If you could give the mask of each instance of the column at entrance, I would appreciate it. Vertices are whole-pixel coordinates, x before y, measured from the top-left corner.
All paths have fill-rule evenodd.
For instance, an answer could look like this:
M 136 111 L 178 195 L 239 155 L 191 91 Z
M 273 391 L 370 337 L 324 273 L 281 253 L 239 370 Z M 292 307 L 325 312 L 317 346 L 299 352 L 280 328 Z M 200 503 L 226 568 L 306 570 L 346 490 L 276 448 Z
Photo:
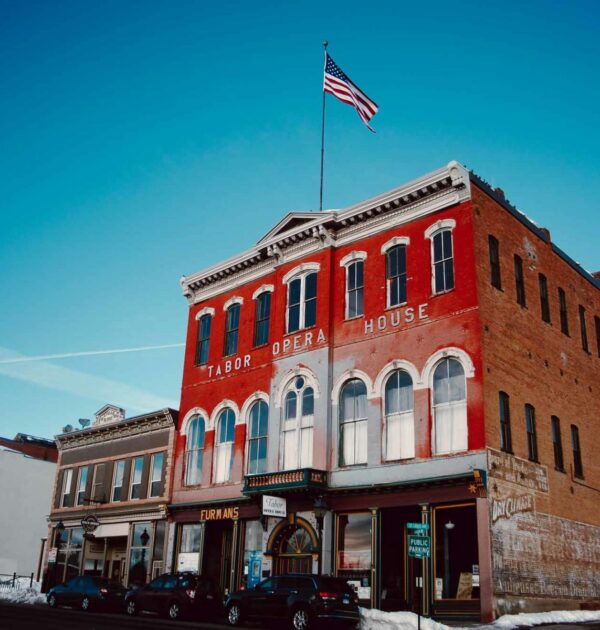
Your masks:
M 379 508 L 370 508 L 371 516 L 371 608 L 378 608 L 380 599 L 379 586 Z

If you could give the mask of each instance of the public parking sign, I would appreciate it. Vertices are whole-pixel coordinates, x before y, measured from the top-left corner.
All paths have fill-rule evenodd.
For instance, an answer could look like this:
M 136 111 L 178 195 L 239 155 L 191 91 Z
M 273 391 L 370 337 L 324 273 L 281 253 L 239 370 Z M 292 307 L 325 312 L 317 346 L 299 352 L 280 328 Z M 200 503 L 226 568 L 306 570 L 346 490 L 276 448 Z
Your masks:
M 419 558 L 430 557 L 431 553 L 430 546 L 430 536 L 414 535 L 408 535 L 408 552 L 410 557 Z

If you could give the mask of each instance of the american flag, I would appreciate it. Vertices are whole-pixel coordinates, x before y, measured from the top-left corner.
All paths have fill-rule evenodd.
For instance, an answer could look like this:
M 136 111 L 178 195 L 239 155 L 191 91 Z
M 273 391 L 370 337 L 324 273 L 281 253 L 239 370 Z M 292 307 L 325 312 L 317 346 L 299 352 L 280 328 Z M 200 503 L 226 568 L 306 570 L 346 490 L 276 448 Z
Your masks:
M 341 69 L 337 65 L 329 55 L 325 52 L 324 91 L 333 95 L 341 101 L 354 107 L 362 121 L 371 131 L 375 131 L 369 126 L 369 122 L 378 110 L 378 106 L 363 91 L 359 89 Z

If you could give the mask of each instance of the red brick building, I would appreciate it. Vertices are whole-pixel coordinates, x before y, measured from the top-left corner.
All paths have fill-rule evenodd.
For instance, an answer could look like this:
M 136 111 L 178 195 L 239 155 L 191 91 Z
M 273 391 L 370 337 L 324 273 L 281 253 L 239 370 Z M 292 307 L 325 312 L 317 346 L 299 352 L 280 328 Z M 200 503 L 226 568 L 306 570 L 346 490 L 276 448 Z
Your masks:
M 549 233 L 537 227 L 494 190 L 456 162 L 387 193 L 342 210 L 314 213 L 291 212 L 249 251 L 181 280 L 190 308 L 170 511 L 173 568 L 203 570 L 231 589 L 275 573 L 321 571 L 347 577 L 356 586 L 363 603 L 387 609 L 421 609 L 434 616 L 469 614 L 486 619 L 507 611 L 579 606 L 600 596 L 600 471 L 592 458 L 591 440 L 600 415 L 600 283 L 552 244 Z M 417 560 L 408 554 L 415 522 L 431 535 L 431 556 Z M 263 506 L 263 496 L 275 498 L 285 517 L 272 516 Z

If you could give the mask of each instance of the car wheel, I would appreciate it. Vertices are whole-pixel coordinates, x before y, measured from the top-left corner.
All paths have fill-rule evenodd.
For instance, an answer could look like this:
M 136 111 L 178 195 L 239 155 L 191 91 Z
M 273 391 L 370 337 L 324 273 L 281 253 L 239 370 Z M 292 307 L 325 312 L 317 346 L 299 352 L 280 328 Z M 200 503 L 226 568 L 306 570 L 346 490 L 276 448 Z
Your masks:
M 53 608 L 55 608 L 57 605 L 57 600 L 54 594 L 52 594 L 48 597 L 47 601 L 49 606 Z
M 135 601 L 136 600 L 131 599 L 126 603 L 126 607 L 125 609 L 127 614 L 131 616 L 135 616 L 137 613 L 137 607 Z
M 293 612 L 292 616 L 291 623 L 293 630 L 307 630 L 310 626 L 310 615 L 308 610 L 304 608 L 298 608 Z
M 90 608 L 91 603 L 89 597 L 85 596 L 84 596 L 82 600 L 81 599 L 80 607 L 82 611 L 88 611 Z
M 229 625 L 234 626 L 238 626 L 242 621 L 242 613 L 241 606 L 237 603 L 233 603 L 228 607 L 227 614 L 227 618 Z
M 168 618 L 172 620 L 176 620 L 180 618 L 181 614 L 181 605 L 175 601 L 170 603 L 167 609 L 167 614 Z

